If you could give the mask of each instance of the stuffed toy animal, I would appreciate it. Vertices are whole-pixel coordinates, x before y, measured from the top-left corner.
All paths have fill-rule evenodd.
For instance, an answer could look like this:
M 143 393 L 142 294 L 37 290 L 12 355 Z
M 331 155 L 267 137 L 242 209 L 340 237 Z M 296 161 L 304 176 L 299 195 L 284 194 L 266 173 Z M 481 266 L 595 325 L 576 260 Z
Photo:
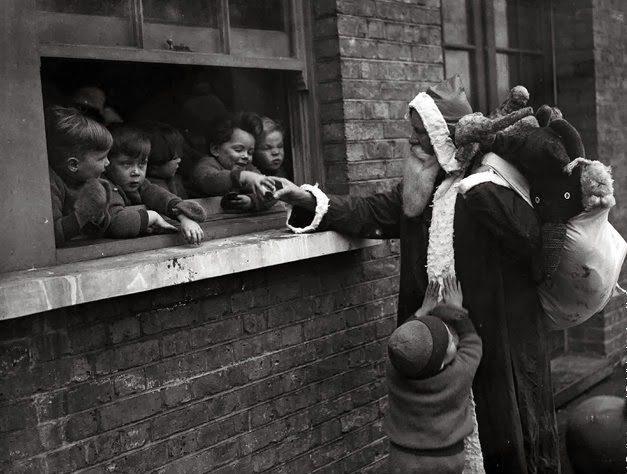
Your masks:
M 572 218 L 584 211 L 590 211 L 597 207 L 612 207 L 615 203 L 610 169 L 599 162 L 585 159 L 585 150 L 579 133 L 571 124 L 562 118 L 560 110 L 543 105 L 536 114 L 538 121 L 547 125 L 519 134 L 497 133 L 491 149 L 514 165 L 528 179 L 531 198 L 542 223 L 542 276 L 548 279 L 555 271 L 559 263 L 561 251 L 566 233 L 566 223 Z
M 493 119 L 507 115 L 515 111 L 526 107 L 530 96 L 528 91 L 523 85 L 517 85 L 510 90 L 506 98 L 501 105 L 500 105 L 488 115 L 488 118 Z
M 540 127 L 515 133 L 505 130 L 496 133 L 491 147 L 523 174 L 528 182 L 530 202 L 537 211 L 541 224 L 541 257 L 538 267 L 538 294 L 550 328 L 561 329 L 580 324 L 602 309 L 607 303 L 617 282 L 627 251 L 627 244 L 608 221 L 609 208 L 614 205 L 613 184 L 610 168 L 600 162 L 586 159 L 583 143 L 577 130 L 563 118 L 559 109 L 543 105 L 535 115 Z

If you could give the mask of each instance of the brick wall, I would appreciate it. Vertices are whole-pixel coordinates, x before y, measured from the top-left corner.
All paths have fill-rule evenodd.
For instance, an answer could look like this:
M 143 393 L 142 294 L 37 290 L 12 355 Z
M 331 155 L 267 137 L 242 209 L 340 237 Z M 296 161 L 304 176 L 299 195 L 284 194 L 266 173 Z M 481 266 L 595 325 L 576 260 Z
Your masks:
M 627 135 L 624 125 L 627 121 L 627 102 L 624 97 L 627 54 L 625 39 L 627 34 L 627 3 L 621 0 L 557 0 L 556 5 L 556 38 L 559 103 L 567 118 L 581 131 L 588 158 L 597 159 L 612 166 L 617 204 L 610 212 L 610 220 L 623 236 L 627 236 L 627 172 L 626 163 Z M 566 350 L 601 355 L 616 359 L 624 355 L 627 315 L 624 296 L 614 298 L 603 312 L 577 328 L 568 330 Z M 621 284 L 627 283 L 627 267 L 623 267 Z
M 386 338 L 395 325 L 398 262 L 396 246 L 387 244 L 370 249 L 336 255 L 69 308 L 0 323 L 0 472 L 25 473 L 145 473 L 212 473 L 380 472 L 386 450 L 381 425 L 385 391 L 382 379 L 382 363 Z
M 392 240 L 370 250 L 358 251 L 69 308 L 0 323 L 0 471 L 42 473 L 75 472 L 97 474 L 112 472 L 197 473 L 383 473 L 387 450 L 381 424 L 386 394 L 382 376 L 385 341 L 394 327 L 398 281 L 398 243 Z M 401 176 L 401 160 L 407 150 L 408 124 L 404 117 L 408 98 L 442 77 L 439 1 L 320 0 L 313 2 L 318 91 L 327 192 L 359 194 L 390 186 Z
M 439 2 L 434 0 L 412 1 L 335 0 L 314 2 L 316 13 L 316 36 L 315 45 L 322 127 L 323 149 L 326 174 L 326 189 L 333 193 L 360 195 L 391 188 L 397 183 L 402 173 L 402 159 L 408 152 L 409 123 L 405 117 L 408 101 L 427 86 L 443 79 L 443 67 Z

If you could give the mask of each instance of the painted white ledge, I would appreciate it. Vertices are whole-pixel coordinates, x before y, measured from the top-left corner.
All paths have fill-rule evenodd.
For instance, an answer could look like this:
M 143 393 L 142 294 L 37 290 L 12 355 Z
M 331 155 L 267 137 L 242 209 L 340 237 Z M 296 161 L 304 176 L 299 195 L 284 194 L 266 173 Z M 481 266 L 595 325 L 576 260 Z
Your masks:
M 40 269 L 0 274 L 0 320 L 16 318 L 53 309 L 166 287 L 280 264 L 372 246 L 380 244 L 381 240 L 351 238 L 334 232 L 323 232 L 308 234 L 294 234 L 287 230 L 272 230 L 204 242 L 199 246 L 179 246 Z

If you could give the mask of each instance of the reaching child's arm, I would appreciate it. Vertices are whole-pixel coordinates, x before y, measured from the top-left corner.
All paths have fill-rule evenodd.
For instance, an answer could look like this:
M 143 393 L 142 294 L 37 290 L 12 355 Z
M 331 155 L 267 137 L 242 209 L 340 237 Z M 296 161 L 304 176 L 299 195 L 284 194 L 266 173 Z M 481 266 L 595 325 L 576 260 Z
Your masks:
M 110 198 L 110 192 L 102 181 L 96 179 L 88 180 L 82 187 L 70 213 L 63 214 L 65 200 L 69 198 L 64 183 L 56 174 L 50 173 L 53 218 L 55 233 L 55 239 L 58 245 L 83 233 L 96 236 L 102 235 L 108 226 L 110 217 L 107 211 L 107 204 Z
M 203 240 L 204 236 L 204 232 L 198 223 L 183 214 L 177 215 L 177 217 L 181 224 L 181 231 L 189 243 L 198 244 Z
M 142 201 L 146 206 L 150 210 L 156 211 L 169 217 L 178 219 L 181 223 L 181 231 L 189 243 L 199 244 L 204 236 L 204 232 L 196 221 L 201 222 L 206 219 L 205 209 L 194 201 L 185 201 L 176 195 L 157 185 L 151 183 L 146 179 L 139 190 Z
M 431 312 L 431 314 L 438 317 L 451 326 L 457 333 L 459 337 L 459 341 L 457 349 L 456 359 L 468 372 L 474 376 L 481 358 L 482 352 L 482 342 L 475 329 L 473 324 L 468 315 L 468 311 L 462 306 L 463 300 L 462 289 L 460 283 L 456 280 L 455 276 L 447 276 L 443 282 L 443 295 L 444 303 L 435 307 Z
M 267 192 L 275 192 L 275 187 L 273 179 L 260 173 L 256 168 L 251 167 L 251 170 L 242 170 L 240 176 L 239 181 L 241 186 L 262 199 Z
M 441 287 L 437 281 L 430 281 L 427 286 L 424 297 L 423 302 L 420 308 L 414 313 L 414 317 L 418 318 L 429 314 L 434 307 L 436 306 L 439 292 Z
M 200 194 L 207 196 L 220 196 L 240 187 L 240 176 L 242 172 L 240 169 L 229 170 L 221 168 L 215 158 L 208 156 L 204 156 L 198 160 L 190 174 L 190 182 L 193 189 Z

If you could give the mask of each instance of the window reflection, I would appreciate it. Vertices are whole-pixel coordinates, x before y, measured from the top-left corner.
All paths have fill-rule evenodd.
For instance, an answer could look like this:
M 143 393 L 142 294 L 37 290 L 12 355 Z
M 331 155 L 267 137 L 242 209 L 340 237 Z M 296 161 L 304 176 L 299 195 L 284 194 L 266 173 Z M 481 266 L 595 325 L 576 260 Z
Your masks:
M 539 50 L 543 48 L 542 42 L 544 37 L 542 31 L 542 22 L 538 22 L 538 3 L 531 0 L 495 0 L 494 6 L 495 18 L 495 42 L 497 48 L 516 48 L 534 50 Z M 526 28 L 522 25 L 530 25 L 535 23 L 537 28 Z
M 444 24 L 444 39 L 446 43 L 465 44 L 472 43 L 469 30 L 470 20 L 468 2 L 465 0 L 443 0 L 442 5 Z
M 461 78 L 467 95 L 474 108 L 478 105 L 474 102 L 474 79 L 475 75 L 472 66 L 472 58 L 473 54 L 466 51 L 452 50 L 446 50 L 445 53 L 446 75 L 450 77 L 456 74 L 459 74 Z
M 63 13 L 71 13 L 89 15 L 102 16 L 123 17 L 127 16 L 128 0 L 37 0 L 37 7 L 39 10 Z
M 143 5 L 144 17 L 147 22 L 202 26 L 217 27 L 218 9 L 218 5 L 216 0 L 205 1 L 191 0 L 143 0 Z
M 285 18 L 285 10 L 283 0 L 259 0 L 255 1 L 245 0 L 229 0 L 229 7 L 230 23 L 232 27 L 238 28 L 286 31 Z

